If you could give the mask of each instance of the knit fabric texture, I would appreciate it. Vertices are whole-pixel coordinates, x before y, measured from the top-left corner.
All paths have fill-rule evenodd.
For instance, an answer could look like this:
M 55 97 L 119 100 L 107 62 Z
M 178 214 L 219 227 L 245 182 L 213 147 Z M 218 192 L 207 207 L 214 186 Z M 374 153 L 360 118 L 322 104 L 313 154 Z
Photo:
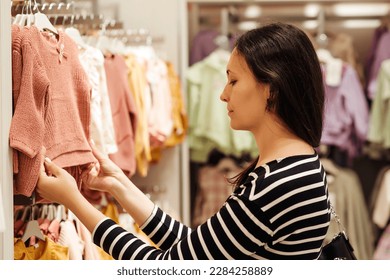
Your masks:
M 70 37 L 60 31 L 58 37 L 46 32 L 40 32 L 35 26 L 12 29 L 12 45 L 13 105 L 13 116 L 9 135 L 10 145 L 14 150 L 14 194 L 19 194 L 30 196 L 35 188 L 44 156 L 48 157 L 61 167 L 71 167 L 78 166 L 95 161 L 88 143 L 90 119 L 90 87 L 86 74 L 79 61 L 77 47 Z

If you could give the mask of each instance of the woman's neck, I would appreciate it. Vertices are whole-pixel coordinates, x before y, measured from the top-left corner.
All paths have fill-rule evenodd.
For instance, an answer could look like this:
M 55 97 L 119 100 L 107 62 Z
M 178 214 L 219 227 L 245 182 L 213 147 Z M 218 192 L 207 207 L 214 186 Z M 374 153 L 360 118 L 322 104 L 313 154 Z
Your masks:
M 256 167 L 264 164 L 273 160 L 287 157 L 297 155 L 302 155 L 306 154 L 309 155 L 314 153 L 313 147 L 303 140 L 295 135 L 280 122 L 272 122 L 271 121 L 272 125 L 264 125 L 258 132 L 254 133 L 254 136 L 257 144 L 259 155 L 259 159 Z

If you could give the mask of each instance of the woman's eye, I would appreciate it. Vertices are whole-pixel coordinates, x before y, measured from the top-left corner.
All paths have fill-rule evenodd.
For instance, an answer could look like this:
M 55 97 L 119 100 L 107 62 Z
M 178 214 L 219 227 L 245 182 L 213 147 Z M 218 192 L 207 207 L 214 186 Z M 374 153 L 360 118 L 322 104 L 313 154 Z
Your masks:
M 237 81 L 235 80 L 233 80 L 229 82 L 230 85 L 234 85 Z

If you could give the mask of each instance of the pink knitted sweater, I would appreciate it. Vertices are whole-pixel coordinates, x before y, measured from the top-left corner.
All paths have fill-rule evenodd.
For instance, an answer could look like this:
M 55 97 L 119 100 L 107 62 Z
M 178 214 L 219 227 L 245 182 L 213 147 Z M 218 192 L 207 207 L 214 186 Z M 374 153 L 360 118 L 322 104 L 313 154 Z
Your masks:
M 89 135 L 90 111 L 90 86 L 86 75 L 78 59 L 78 49 L 74 42 L 60 30 L 58 39 L 46 32 L 40 32 L 35 26 L 18 29 L 13 27 L 12 47 L 13 103 L 14 112 L 9 135 L 10 145 L 14 150 L 14 193 L 30 196 L 35 188 L 44 154 L 61 167 L 70 167 L 69 170 L 78 170 L 74 167 L 95 161 L 88 143 Z

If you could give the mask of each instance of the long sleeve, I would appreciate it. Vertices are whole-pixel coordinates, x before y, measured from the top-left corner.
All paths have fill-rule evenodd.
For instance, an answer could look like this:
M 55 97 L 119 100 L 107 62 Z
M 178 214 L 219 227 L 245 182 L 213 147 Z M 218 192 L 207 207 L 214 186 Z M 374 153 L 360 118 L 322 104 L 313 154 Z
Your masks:
M 219 211 L 196 229 L 192 230 L 168 215 L 156 206 L 151 215 L 141 227 L 145 234 L 152 240 L 156 247 L 148 245 L 109 219 L 103 219 L 95 228 L 93 234 L 93 241 L 116 259 L 181 259 L 185 260 L 210 259 L 317 259 L 329 225 L 329 216 L 325 175 L 317 156 L 302 156 L 280 161 L 275 161 L 249 174 L 247 180 L 231 194 Z
M 14 194 L 31 195 L 38 179 L 39 168 L 41 161 L 39 158 L 43 150 L 43 144 L 45 132 L 45 119 L 49 101 L 48 93 L 49 81 L 45 73 L 42 65 L 39 61 L 38 56 L 30 45 L 26 44 L 21 46 L 19 41 L 14 43 L 12 56 L 13 62 L 12 66 L 13 94 L 13 117 L 11 123 L 9 136 L 10 146 L 13 150 L 14 166 L 14 173 L 19 175 L 15 177 Z M 20 170 L 25 170 L 27 169 L 31 171 L 31 176 L 25 176 L 19 174 Z
M 10 146 L 18 150 L 32 158 L 38 154 L 41 149 L 43 141 L 45 126 L 44 118 L 45 116 L 45 109 L 47 94 L 47 89 L 49 85 L 49 81 L 45 75 L 42 66 L 37 59 L 37 56 L 29 45 L 25 45 L 21 52 L 13 51 L 13 83 L 14 111 L 10 131 Z
M 348 87 L 344 89 L 346 92 L 346 107 L 353 120 L 354 131 L 357 137 L 361 142 L 365 141 L 367 136 L 369 115 L 369 111 L 362 86 L 357 73 L 355 69 L 349 66 L 345 75 L 345 85 Z

